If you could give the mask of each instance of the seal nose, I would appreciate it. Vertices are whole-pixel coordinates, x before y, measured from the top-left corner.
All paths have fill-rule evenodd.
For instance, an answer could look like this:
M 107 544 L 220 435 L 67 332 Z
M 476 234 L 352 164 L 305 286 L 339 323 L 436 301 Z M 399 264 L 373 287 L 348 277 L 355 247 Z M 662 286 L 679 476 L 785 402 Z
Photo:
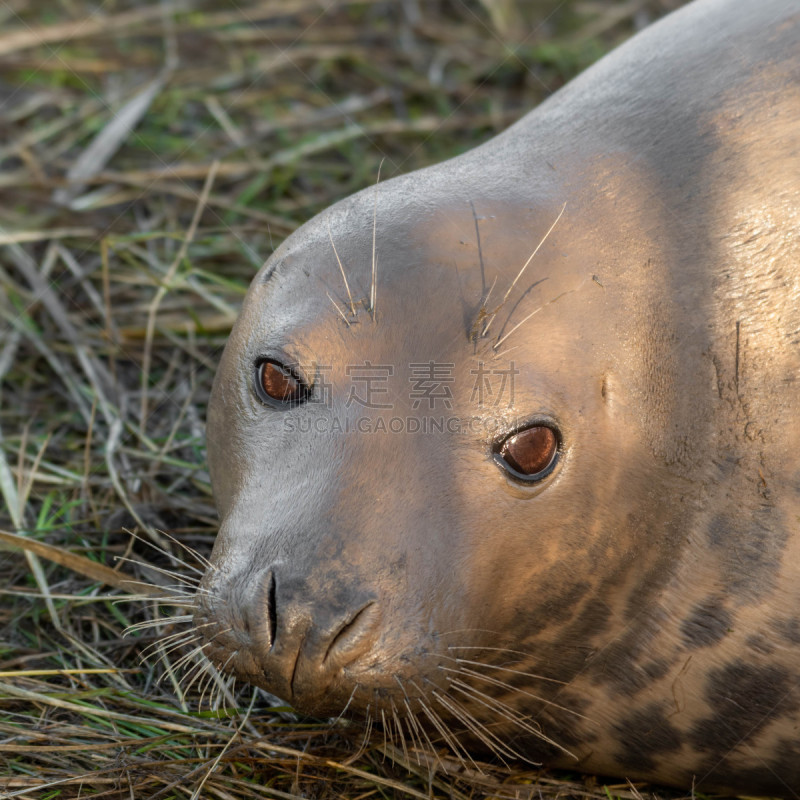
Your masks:
M 255 600 L 247 604 L 242 619 L 243 632 L 248 640 L 250 655 L 263 673 L 262 686 L 272 693 L 299 706 L 318 706 L 317 700 L 346 668 L 372 647 L 378 614 L 374 599 L 366 595 L 351 596 L 338 585 L 331 585 L 312 592 L 306 579 L 273 565 L 258 576 Z

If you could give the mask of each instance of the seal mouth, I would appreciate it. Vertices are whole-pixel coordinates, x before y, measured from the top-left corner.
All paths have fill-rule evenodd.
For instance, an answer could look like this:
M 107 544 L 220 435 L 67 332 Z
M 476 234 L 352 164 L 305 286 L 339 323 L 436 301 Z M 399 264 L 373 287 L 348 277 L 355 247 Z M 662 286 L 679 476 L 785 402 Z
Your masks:
M 380 619 L 378 607 L 375 601 L 369 600 L 355 611 L 339 617 L 338 624 L 327 629 L 312 625 L 303 636 L 296 649 L 289 687 L 291 700 L 294 705 L 315 710 L 336 704 L 335 697 L 353 692 L 352 678 L 349 674 L 369 654 L 373 654 L 376 641 L 376 633 Z
M 352 677 L 366 656 L 378 656 L 376 645 L 381 616 L 379 605 L 373 597 L 361 594 L 360 603 L 354 591 L 343 603 L 314 602 L 306 580 L 274 564 L 253 578 L 246 579 L 241 575 L 226 578 L 223 582 L 198 594 L 195 625 L 205 640 L 203 650 L 209 659 L 225 671 L 232 672 L 301 708 L 318 712 L 319 708 L 331 706 L 339 695 L 353 692 Z

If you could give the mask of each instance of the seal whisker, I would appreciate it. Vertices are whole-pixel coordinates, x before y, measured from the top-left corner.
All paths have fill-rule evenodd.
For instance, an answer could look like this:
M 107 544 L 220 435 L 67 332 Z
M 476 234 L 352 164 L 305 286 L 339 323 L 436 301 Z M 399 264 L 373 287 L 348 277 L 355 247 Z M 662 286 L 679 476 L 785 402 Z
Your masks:
M 204 688 L 215 667 L 208 658 L 199 658 L 195 667 L 193 666 L 187 676 L 191 674 L 191 680 L 188 681 L 183 691 L 185 696 L 188 695 L 195 683 L 197 684 L 197 708 L 200 712 L 203 707 L 203 698 Z
M 173 668 L 176 669 L 180 669 L 190 662 L 208 646 L 213 642 L 207 641 L 201 647 L 200 645 L 184 655 L 174 663 Z
M 439 634 L 440 637 L 452 637 L 456 635 L 485 634 L 502 639 L 504 635 L 503 632 L 493 628 L 477 627 L 465 627 L 461 628 L 453 628 Z M 448 650 L 466 649 L 507 652 L 523 655 L 529 657 L 533 655 L 531 652 L 516 650 L 504 647 L 483 645 L 456 645 L 452 644 L 447 646 Z
M 377 273 L 376 242 L 378 186 L 380 181 L 381 169 L 386 157 L 384 157 L 379 164 L 375 188 L 373 212 L 372 260 L 372 269 L 370 299 L 370 305 L 373 321 L 376 321 L 376 307 Z
M 142 653 L 146 653 L 150 650 L 154 649 L 159 646 L 165 646 L 173 642 L 184 640 L 188 637 L 199 637 L 201 628 L 213 625 L 215 623 L 205 623 L 204 625 L 198 626 L 193 626 L 187 629 L 182 629 L 170 634 L 162 636 L 142 650 Z
M 204 652 L 205 644 L 201 649 L 199 656 L 194 663 L 180 674 L 180 682 L 183 687 L 184 693 L 188 693 L 196 677 L 207 669 L 207 665 L 211 663 Z M 175 666 L 169 665 L 168 668 L 175 670 Z
M 142 566 L 148 569 L 175 579 L 182 585 L 195 589 L 199 583 L 200 579 L 192 576 L 187 576 L 180 573 L 150 564 L 136 559 L 120 556 L 116 560 L 120 562 L 125 562 L 137 565 Z M 159 586 L 156 588 L 164 588 Z
M 182 629 L 170 634 L 158 637 L 155 641 L 146 646 L 141 652 L 144 653 L 159 646 L 163 646 L 168 643 L 177 639 L 182 638 L 196 634 L 196 629 L 193 627 L 188 629 Z M 127 628 L 123 633 L 124 636 L 129 632 Z M 166 620 L 161 620 L 162 626 Z
M 214 711 L 218 713 L 220 708 L 223 704 L 222 699 L 223 686 L 226 684 L 225 680 L 215 681 L 213 687 L 210 680 L 206 688 L 204 688 L 200 698 L 200 703 L 204 702 L 204 693 L 210 688 L 208 696 L 207 706 L 209 710 Z M 225 717 L 229 718 L 228 708 L 225 708 Z
M 358 759 L 366 749 L 370 740 L 373 722 L 371 712 L 370 714 L 371 704 L 368 703 L 365 710 L 364 731 L 360 743 L 355 752 L 348 760 L 348 763 L 352 763 Z
M 325 292 L 333 305 L 344 321 L 349 328 L 351 324 L 347 318 L 343 310 L 339 306 L 330 294 L 331 293 Z
M 556 218 L 519 271 L 508 288 L 501 302 L 498 306 L 492 313 L 481 335 L 486 337 L 491 323 L 502 308 L 506 302 L 511 292 L 531 262 L 545 242 L 561 218 L 566 208 L 567 203 L 565 201 L 560 211 Z
M 171 625 L 187 623 L 191 622 L 193 618 L 193 614 L 184 614 L 167 617 L 160 617 L 133 623 L 123 630 L 123 635 L 133 632 L 143 630 L 154 627 L 163 627 L 167 625 Z
M 483 645 L 448 645 L 447 649 L 452 651 L 457 650 L 477 650 L 494 653 L 507 654 L 514 656 L 521 656 L 527 659 L 533 658 L 535 654 L 531 652 L 511 648 Z M 474 631 L 496 635 L 501 635 L 490 629 L 465 629 L 465 632 L 470 633 Z M 460 634 L 463 631 L 453 631 Z
M 450 660 L 454 661 L 458 664 L 462 664 L 496 670 L 508 672 L 537 680 L 556 684 L 562 686 L 568 685 L 567 682 L 524 670 L 516 669 L 502 665 L 493 664 L 489 662 L 483 662 L 466 659 L 449 657 Z
M 177 672 L 179 676 L 177 681 L 183 690 L 185 696 L 188 694 L 195 680 L 205 672 L 211 662 L 204 654 L 205 644 L 194 651 L 193 656 L 197 661 L 181 674 L 181 669 L 164 661 L 165 669 L 172 673 Z
M 500 359 L 506 356 L 511 352 L 519 348 L 519 345 L 515 345 L 500 352 L 495 354 L 495 359 Z
M 144 596 L 140 599 L 151 601 L 157 605 L 168 605 L 176 609 L 193 612 L 186 614 L 177 614 L 173 616 L 157 617 L 132 624 L 126 631 L 145 630 L 152 627 L 162 627 L 172 623 L 176 620 L 179 625 L 192 619 L 196 606 L 194 599 L 194 594 L 190 595 L 172 596 L 167 595 L 160 597 Z M 131 602 L 127 597 L 124 602 Z
M 213 688 L 211 685 L 211 679 L 208 680 L 207 686 L 211 689 L 209 694 L 208 703 L 208 709 L 218 711 L 223 702 L 225 696 L 230 696 L 230 690 L 232 683 L 232 676 L 227 677 L 217 672 L 217 676 L 213 681 Z M 225 709 L 225 716 L 229 719 L 231 715 L 227 707 Z M 201 703 L 203 698 L 203 694 L 201 694 Z M 214 673 L 209 673 L 210 677 Z M 203 692 L 208 690 L 204 688 Z
M 470 199 L 469 203 L 471 208 L 475 227 L 477 245 L 480 271 L 481 275 L 481 289 L 482 295 L 486 291 L 485 272 L 485 268 L 483 256 L 479 225 L 479 219 L 473 201 Z M 481 305 L 484 306 L 488 301 L 488 297 L 491 292 L 491 288 L 482 300 Z M 493 282 L 492 287 L 495 286 Z
M 158 646 L 153 653 L 148 653 L 145 657 L 141 659 L 140 663 L 144 663 L 145 660 L 149 658 L 157 652 L 159 653 L 156 663 L 160 663 L 166 667 L 168 666 L 168 656 L 175 651 L 192 644 L 201 641 L 201 635 L 191 633 L 185 640 L 180 640 L 172 643 L 165 647 L 161 642 L 156 643 Z
M 475 768 L 478 769 L 473 760 L 468 753 L 447 730 L 440 716 L 435 710 L 422 700 L 418 700 L 422 710 L 425 715 L 440 735 L 441 739 L 445 746 L 451 751 L 461 764 L 466 766 L 468 762 L 472 763 Z
M 217 704 L 215 704 L 213 698 L 214 692 L 210 695 L 208 706 L 210 710 L 215 710 L 219 707 L 218 703 L 224 693 L 224 688 L 226 681 L 223 674 L 229 663 L 237 655 L 235 650 L 222 665 L 218 669 L 212 664 L 211 669 L 207 671 L 206 678 L 198 685 L 198 689 L 200 696 L 198 703 L 198 708 L 202 707 L 206 693 L 211 686 L 212 682 L 216 684 L 216 688 L 220 688 L 220 693 L 217 697 Z
M 356 318 L 356 311 L 355 306 L 343 265 L 334 242 L 332 235 L 330 223 L 330 219 L 327 217 L 327 227 L 330 241 L 343 279 L 347 294 L 352 316 Z M 349 322 L 343 313 L 344 320 L 349 324 Z M 338 305 L 334 302 L 334 303 L 338 310 Z
M 422 700 L 423 694 L 418 686 L 413 681 L 409 681 L 417 691 L 419 696 L 417 699 L 423 712 L 441 736 L 444 742 L 459 759 L 465 765 L 467 760 L 480 771 L 466 749 L 464 749 L 457 739 L 448 732 L 442 719 L 431 706 Z M 433 697 L 438 693 L 433 692 Z
M 160 652 L 157 663 L 165 663 L 164 658 L 172 652 L 183 646 L 200 640 L 201 636 L 198 632 L 191 628 L 186 631 L 179 631 L 182 638 L 176 639 L 172 636 L 159 639 L 146 647 L 140 654 L 140 663 L 143 663 L 157 652 Z
M 565 202 L 555 220 L 521 268 L 511 283 L 499 305 L 491 312 L 487 314 L 487 321 L 481 333 L 481 337 L 487 336 L 490 326 L 498 314 L 505 304 L 511 292 L 518 281 L 553 230 L 563 214 L 566 207 L 567 203 Z
M 351 692 L 349 699 L 340 713 L 330 724 L 331 729 L 335 727 L 338 724 L 345 714 L 351 703 L 360 684 L 355 683 Z
M 117 603 L 130 602 L 134 599 L 139 599 L 148 601 L 152 603 L 173 605 L 178 608 L 194 608 L 196 595 L 201 591 L 199 587 L 188 592 L 186 587 L 177 585 L 167 586 L 151 583 L 144 581 L 136 581 L 137 584 L 160 590 L 166 594 L 158 596 L 149 594 L 139 596 L 133 595 L 129 595 L 123 598 L 116 598 L 113 602 Z
M 230 681 L 226 685 L 226 691 L 235 702 L 236 696 L 236 676 L 232 675 Z
M 117 598 L 113 602 L 118 603 L 129 602 L 133 599 L 137 599 L 146 600 L 154 603 L 169 604 L 182 608 L 189 608 L 193 606 L 192 600 L 200 590 L 199 586 L 188 592 L 187 587 L 180 585 L 166 586 L 141 580 L 134 581 L 125 581 L 125 583 L 136 583 L 137 585 L 149 587 L 165 592 L 170 592 L 161 596 L 154 596 L 149 594 L 140 596 L 132 595 L 128 595 L 123 598 Z M 150 565 L 144 565 L 150 568 Z
M 153 643 L 143 650 L 139 655 L 139 663 L 143 664 L 157 651 L 162 651 L 166 654 L 199 640 L 201 638 L 199 634 L 192 631 L 181 631 L 179 639 L 170 641 L 173 637 L 165 638 Z
M 214 664 L 207 656 L 205 652 L 202 652 L 193 664 L 185 670 L 184 676 L 184 690 L 185 694 L 189 693 L 194 685 L 199 681 L 198 687 L 205 679 L 205 678 L 212 670 L 216 668 Z
M 196 549 L 178 539 L 177 537 L 167 531 L 158 531 L 172 541 L 176 545 L 184 550 L 198 561 L 207 570 L 216 571 L 216 566 L 207 557 L 203 555 Z M 189 566 L 187 562 L 181 560 L 180 563 L 184 565 Z
M 153 619 L 134 623 L 126 627 L 122 633 L 123 637 L 133 632 L 147 629 L 153 627 L 162 627 L 168 624 L 177 624 L 191 621 L 193 617 L 189 614 L 172 617 Z M 181 631 L 176 634 L 170 634 L 170 637 L 184 633 Z
M 161 547 L 152 541 L 141 536 L 134 531 L 130 531 L 126 529 L 126 531 L 131 537 L 166 557 L 177 566 L 185 567 L 197 573 L 202 576 L 203 572 L 190 563 Z M 179 540 L 167 531 L 157 530 L 158 533 L 166 537 L 176 545 L 190 554 L 206 569 L 216 569 L 207 558 L 203 556 L 197 551 Z
M 577 759 L 573 753 L 543 733 L 539 727 L 528 717 L 524 716 L 499 699 L 492 697 L 457 679 L 452 679 L 451 684 L 455 690 L 475 701 L 492 711 L 499 714 L 510 722 L 539 739 L 557 748 L 566 754 Z
M 511 759 L 524 759 L 523 757 L 503 742 L 483 724 L 478 721 L 472 714 L 452 697 L 442 695 L 439 691 L 433 691 L 431 695 L 443 706 L 475 736 L 482 742 L 501 760 L 505 767 L 509 767 L 504 757 L 505 756 Z M 478 771 L 484 774 L 478 765 L 470 757 L 470 760 Z
M 154 589 L 166 590 L 170 593 L 157 596 L 149 594 L 143 595 L 129 595 L 123 598 L 116 598 L 111 601 L 117 603 L 130 602 L 134 600 L 150 601 L 152 603 L 164 605 L 170 605 L 180 609 L 191 609 L 195 607 L 195 602 L 196 592 L 187 592 L 181 587 L 167 587 L 151 583 L 140 582 L 136 581 L 143 586 L 148 586 Z
M 138 663 L 143 664 L 149 660 L 154 654 L 159 653 L 156 663 L 161 663 L 166 667 L 167 663 L 166 658 L 176 651 L 199 642 L 202 638 L 198 635 L 193 635 L 189 637 L 173 643 L 168 647 L 159 646 L 150 653 L 140 655 Z
M 457 678 L 450 678 L 449 682 L 454 691 L 458 692 L 492 711 L 501 710 L 505 712 L 503 716 L 510 721 L 539 736 L 540 732 L 530 719 L 513 709 L 500 699 L 487 694 Z
M 220 676 L 220 669 L 224 669 L 230 661 L 236 654 L 235 650 L 224 663 L 218 667 L 209 659 L 206 657 L 200 659 L 201 669 L 196 672 L 191 681 L 187 685 L 186 690 L 187 694 L 196 681 L 197 682 L 198 704 L 199 709 L 203 707 L 206 692 L 211 682 L 216 677 Z
M 549 706 L 573 715 L 578 718 L 587 719 L 587 717 L 569 708 L 544 698 L 538 695 L 515 686 L 507 682 L 496 679 L 471 669 L 456 670 L 441 666 L 439 668 L 445 671 L 469 676 L 491 684 L 500 688 L 506 689 L 513 693 L 525 695 L 547 706 Z
M 366 710 L 366 716 L 365 733 L 362 742 L 361 753 L 366 747 L 371 737 L 372 728 L 374 723 L 372 714 L 370 712 L 370 706 L 368 703 Z
M 226 697 L 234 701 L 233 708 L 237 706 L 234 692 L 235 686 L 235 675 L 226 676 L 217 681 L 209 699 L 211 709 L 218 710 L 223 703 Z M 225 707 L 225 716 L 231 719 L 233 711 Z
M 397 727 L 398 721 L 395 710 L 393 701 L 390 697 L 391 713 L 387 709 L 387 717 L 392 733 L 390 741 L 391 744 L 395 750 L 404 749 L 403 731 Z
M 443 694 L 440 693 L 441 697 L 448 702 L 452 703 L 475 725 L 479 727 L 489 735 L 495 738 L 505 747 L 513 753 L 514 751 L 510 744 L 502 741 L 492 728 L 501 727 L 501 722 L 494 719 L 489 723 L 481 721 L 472 710 L 462 701 L 460 701 L 451 694 L 451 691 L 454 687 L 455 679 L 448 677 L 448 682 L 449 686 L 447 692 Z M 461 691 L 468 701 L 477 701 L 477 698 L 472 697 Z
M 483 336 L 483 332 L 478 333 L 481 325 L 489 316 L 487 308 L 489 298 L 497 282 L 497 275 L 496 275 L 486 295 L 481 299 L 474 323 L 472 325 L 469 332 L 469 338 L 473 341 Z
M 388 731 L 388 727 L 385 714 L 383 709 L 381 708 L 380 712 L 381 716 L 384 750 L 384 761 L 387 746 L 391 741 L 391 735 Z
M 192 594 L 186 596 L 193 598 L 197 598 L 197 596 L 204 596 L 208 598 L 214 598 L 217 596 L 215 592 L 209 588 L 204 586 L 197 586 L 194 590 Z
M 230 628 L 219 630 L 209 639 L 205 643 L 202 647 L 197 648 L 184 656 L 174 665 L 174 669 L 180 669 L 199 653 L 202 653 L 205 648 L 213 644 L 213 642 L 221 635 L 225 635 L 233 629 L 229 627 Z M 204 652 L 203 655 L 205 657 Z
M 498 278 L 496 274 L 494 279 L 486 294 L 486 296 L 483 302 L 483 306 L 487 306 L 492 293 L 496 285 Z
M 172 666 L 174 670 L 179 670 L 183 668 L 200 654 L 203 653 L 204 649 L 212 643 L 209 641 L 197 647 L 196 647 L 176 661 Z M 159 659 L 163 662 L 163 658 Z
M 438 756 L 435 751 L 435 749 L 424 731 L 424 728 L 418 724 L 416 717 L 411 708 L 407 696 L 403 702 L 407 712 L 406 718 L 408 722 L 410 735 L 415 747 L 417 763 L 422 765 L 421 755 L 426 749 L 422 741 L 423 734 L 428 743 L 430 748 L 431 755 L 438 760 Z
M 560 294 L 552 300 L 538 307 L 513 327 L 503 336 L 497 340 L 493 346 L 494 351 L 495 350 L 518 329 L 526 322 L 530 320 L 534 316 L 551 303 L 567 294 L 572 293 L 573 289 Z
M 397 730 L 399 737 L 401 746 L 406 762 L 410 763 L 407 746 L 406 739 L 402 722 L 398 716 L 396 707 L 393 699 L 390 699 L 391 708 L 396 730 Z
M 424 731 L 424 727 L 419 724 L 417 720 L 416 715 L 411 708 L 410 699 L 402 682 L 396 673 L 394 678 L 403 694 L 404 698 L 403 703 L 407 711 L 406 719 L 409 725 L 409 731 L 413 741 L 418 748 L 417 757 L 418 764 L 421 764 L 419 753 L 425 750 L 421 737 L 422 734 L 427 741 L 432 752 L 435 756 L 435 749 Z
M 578 287 L 563 292 L 537 308 L 518 323 L 509 331 L 497 340 L 493 347 L 494 351 L 518 329 L 540 311 L 550 305 L 556 302 L 560 299 L 579 290 L 587 280 L 585 278 Z

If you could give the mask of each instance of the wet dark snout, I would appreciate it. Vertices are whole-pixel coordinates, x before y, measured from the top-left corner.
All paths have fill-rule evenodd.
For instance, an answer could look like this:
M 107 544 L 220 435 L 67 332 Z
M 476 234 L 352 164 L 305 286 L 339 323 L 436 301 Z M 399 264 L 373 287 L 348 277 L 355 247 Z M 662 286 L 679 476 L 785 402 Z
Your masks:
M 284 565 L 273 565 L 253 574 L 235 576 L 222 581 L 209 575 L 198 595 L 195 623 L 205 642 L 205 654 L 216 665 L 290 702 L 297 708 L 318 713 L 344 704 L 354 688 L 353 673 L 358 671 L 359 662 L 369 654 L 375 643 L 379 612 L 374 598 L 363 592 L 347 593 L 339 581 L 332 580 L 326 591 L 312 589 L 307 580 Z

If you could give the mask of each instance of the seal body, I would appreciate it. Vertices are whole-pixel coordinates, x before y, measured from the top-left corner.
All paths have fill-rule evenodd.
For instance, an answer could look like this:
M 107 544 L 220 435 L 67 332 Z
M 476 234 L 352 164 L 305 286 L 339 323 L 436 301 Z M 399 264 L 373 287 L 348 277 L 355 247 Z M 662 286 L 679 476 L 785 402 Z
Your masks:
M 217 373 L 208 420 L 209 463 L 222 524 L 195 614 L 208 658 L 312 714 L 366 716 L 411 746 L 448 747 L 466 760 L 475 751 L 679 786 L 790 795 L 800 786 L 800 8 L 793 0 L 700 0 L 646 29 L 489 143 L 446 163 L 379 184 L 335 205 L 288 238 L 253 281 Z

